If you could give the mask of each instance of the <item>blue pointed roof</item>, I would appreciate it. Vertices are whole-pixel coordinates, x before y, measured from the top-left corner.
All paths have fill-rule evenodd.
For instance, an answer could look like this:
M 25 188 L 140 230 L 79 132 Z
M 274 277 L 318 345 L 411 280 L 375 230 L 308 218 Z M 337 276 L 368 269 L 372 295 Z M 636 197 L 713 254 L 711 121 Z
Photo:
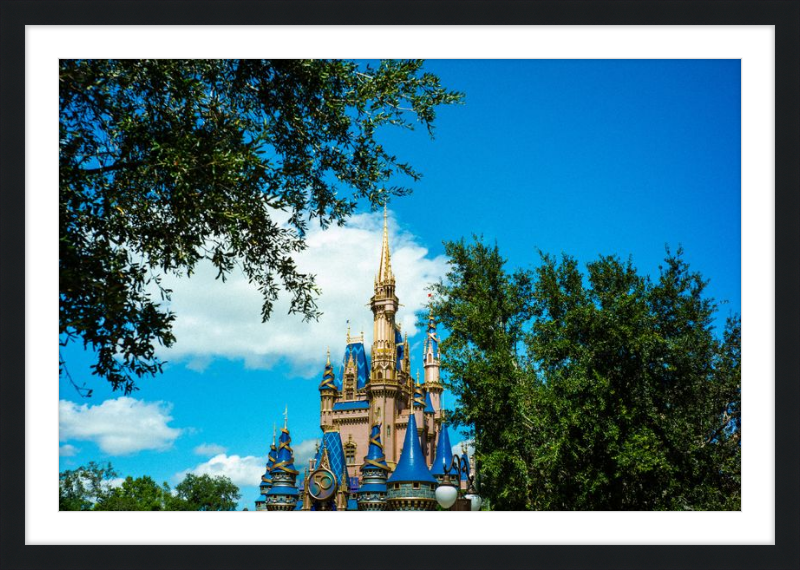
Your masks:
M 330 353 L 328 353 L 327 362 L 323 373 L 323 377 L 321 382 L 319 386 L 320 391 L 327 389 L 331 389 L 333 390 L 337 389 L 335 382 L 335 377 L 334 373 L 333 368 L 330 361 Z
M 425 408 L 425 400 L 422 393 L 421 386 L 417 381 L 414 388 L 414 407 L 418 407 Z
M 338 484 L 341 486 L 343 474 L 345 478 L 344 484 L 349 487 L 349 478 L 346 474 L 345 464 L 345 459 L 342 442 L 339 432 L 328 432 L 323 433 L 322 442 L 314 458 L 314 464 L 318 466 L 323 452 L 326 448 L 331 471 L 333 472 L 337 479 Z
M 263 483 L 271 482 L 271 471 L 276 461 L 277 453 L 276 447 L 274 442 L 270 445 L 270 450 L 268 454 L 268 459 L 266 465 L 266 470 L 262 478 Z
M 437 476 L 444 476 L 445 467 L 449 468 L 452 460 L 452 447 L 450 443 L 449 435 L 446 423 L 442 421 L 436 448 L 436 454 L 430 470 L 432 475 Z
M 424 412 L 427 413 L 435 413 L 435 409 L 433 407 L 431 398 L 429 392 L 426 392 L 425 397 L 425 407 Z
M 387 482 L 417 482 L 436 483 L 429 470 L 426 465 L 425 458 L 422 451 L 419 438 L 417 432 L 417 426 L 414 414 L 410 414 L 401 457 L 394 471 L 389 478 Z
M 435 357 L 439 353 L 438 342 L 438 337 L 436 333 L 436 325 L 432 314 L 429 314 L 428 327 L 424 347 L 424 355 L 431 351 Z
M 347 345 L 345 351 L 343 360 L 339 375 L 334 380 L 336 386 L 338 390 L 342 390 L 342 381 L 347 363 L 352 354 L 357 367 L 357 389 L 364 388 L 368 380 L 369 372 L 368 360 L 363 342 L 352 342 Z
M 372 428 L 370 436 L 368 453 L 362 466 L 361 469 L 378 468 L 388 471 L 389 468 L 385 460 L 385 456 L 380 437 L 380 424 L 374 424 Z
M 281 430 L 281 435 L 279 439 L 278 451 L 276 461 L 271 470 L 272 473 L 276 470 L 297 474 L 299 472 L 294 468 L 293 461 L 294 461 L 293 452 L 290 445 L 291 439 L 288 428 L 284 426 Z

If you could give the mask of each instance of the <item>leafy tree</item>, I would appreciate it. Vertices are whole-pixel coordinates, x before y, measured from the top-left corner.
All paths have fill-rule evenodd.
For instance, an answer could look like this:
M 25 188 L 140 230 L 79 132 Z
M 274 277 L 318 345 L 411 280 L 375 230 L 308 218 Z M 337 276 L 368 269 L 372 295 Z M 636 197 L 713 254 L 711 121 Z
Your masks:
M 382 127 L 413 128 L 418 122 L 432 137 L 436 107 L 461 101 L 461 95 L 441 87 L 438 77 L 422 71 L 422 61 L 383 61 L 377 66 L 322 60 L 61 60 L 59 77 L 60 203 L 60 333 L 63 344 L 78 340 L 97 353 L 93 373 L 107 379 L 114 389 L 136 390 L 136 378 L 160 372 L 162 364 L 155 355 L 155 344 L 171 346 L 173 314 L 160 303 L 172 293 L 160 284 L 162 274 L 190 275 L 201 260 L 212 262 L 222 280 L 238 265 L 263 295 L 262 320 L 268 320 L 281 289 L 290 297 L 290 311 L 311 320 L 318 316 L 314 276 L 300 272 L 291 256 L 305 248 L 305 232 L 313 218 L 322 226 L 343 224 L 364 199 L 374 208 L 410 191 L 401 180 L 418 180 L 419 173 L 385 149 L 378 136 Z
M 227 476 L 218 476 L 212 477 L 206 474 L 200 475 L 189 474 L 175 488 L 176 494 L 171 500 L 169 506 L 170 510 L 197 511 L 225 511 L 234 510 L 241 496 L 239 489 Z
M 171 497 L 169 485 L 165 482 L 161 487 L 149 476 L 135 478 L 128 476 L 120 487 L 114 488 L 98 500 L 93 510 L 112 511 L 159 511 L 166 510 L 170 505 Z
M 435 286 L 434 312 L 449 333 L 440 345 L 450 386 L 463 402 L 456 419 L 473 427 L 483 492 L 497 509 L 572 509 L 635 510 L 678 509 L 727 510 L 740 509 L 740 323 L 737 315 L 729 318 L 721 335 L 715 335 L 713 324 L 717 303 L 705 296 L 706 281 L 684 261 L 681 250 L 668 254 L 656 282 L 638 274 L 631 262 L 608 256 L 587 264 L 587 274 L 581 272 L 574 258 L 543 255 L 538 269 L 508 274 L 497 247 L 488 248 L 479 240 L 469 246 L 463 241 L 445 245 L 452 264 L 446 281 Z
M 59 510 L 66 511 L 72 511 L 91 510 L 95 503 L 104 499 L 111 490 L 110 481 L 118 475 L 109 462 L 104 465 L 93 462 L 89 462 L 86 466 L 81 466 L 74 470 L 68 470 L 59 473 Z

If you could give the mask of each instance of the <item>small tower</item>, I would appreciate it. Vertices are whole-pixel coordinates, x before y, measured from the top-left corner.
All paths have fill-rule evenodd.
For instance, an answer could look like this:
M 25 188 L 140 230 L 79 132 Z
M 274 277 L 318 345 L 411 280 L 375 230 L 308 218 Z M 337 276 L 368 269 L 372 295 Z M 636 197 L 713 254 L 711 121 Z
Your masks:
M 439 436 L 436 447 L 436 454 L 430 471 L 433 477 L 440 483 L 444 477 L 445 468 L 449 468 L 451 464 L 453 455 L 446 422 L 442 421 L 439 433 Z
M 291 439 L 288 427 L 288 412 L 285 412 L 285 419 L 284 426 L 281 430 L 276 460 L 271 470 L 272 486 L 266 497 L 266 508 L 270 511 L 290 511 L 295 509 L 298 501 L 298 491 L 295 485 L 298 473 L 293 464 L 294 459 L 292 449 L 290 445 Z
M 396 432 L 392 432 L 401 407 L 404 403 L 397 400 L 401 397 L 401 387 L 398 382 L 397 360 L 398 356 L 398 333 L 395 320 L 399 302 L 395 294 L 395 280 L 391 267 L 391 257 L 389 247 L 387 213 L 384 207 L 383 239 L 379 269 L 375 279 L 374 294 L 370 300 L 370 305 L 374 318 L 373 341 L 371 356 L 370 378 L 367 387 L 367 395 L 373 407 L 382 409 L 384 421 L 381 425 L 381 434 L 385 453 L 392 468 L 396 460 Z
M 424 456 L 421 448 L 414 414 L 410 414 L 401 457 L 396 468 L 387 481 L 387 510 L 414 511 L 425 511 L 434 510 L 436 506 L 435 492 L 436 482 L 426 465 Z
M 321 403 L 320 422 L 322 430 L 333 427 L 332 413 L 334 401 L 336 396 L 337 390 L 335 383 L 335 377 L 332 365 L 330 359 L 330 351 L 328 350 L 326 363 L 321 384 L 319 386 Z
M 271 470 L 276 462 L 277 453 L 276 444 L 276 435 L 275 428 L 273 425 L 273 440 L 268 455 L 268 459 L 266 465 L 266 470 L 261 479 L 260 487 L 261 495 L 255 505 L 256 511 L 262 511 L 266 510 L 266 496 L 272 486 Z
M 370 301 L 370 306 L 374 316 L 373 344 L 372 355 L 372 379 L 391 380 L 395 379 L 397 352 L 397 346 L 395 316 L 398 310 L 399 302 L 395 294 L 395 280 L 391 267 L 391 260 L 388 237 L 387 211 L 384 207 L 384 216 L 383 239 L 379 269 L 375 279 L 374 294 Z
M 428 325 L 423 352 L 424 380 L 428 394 L 430 394 L 432 407 L 436 410 L 441 410 L 441 395 L 443 391 L 443 387 L 440 381 L 440 364 L 439 341 L 436 329 L 436 324 L 432 313 L 429 313 Z
M 372 428 L 370 436 L 368 453 L 361 468 L 362 480 L 358 495 L 358 511 L 383 511 L 386 506 L 386 484 L 389 468 L 386 462 L 380 437 L 380 424 L 375 423 Z

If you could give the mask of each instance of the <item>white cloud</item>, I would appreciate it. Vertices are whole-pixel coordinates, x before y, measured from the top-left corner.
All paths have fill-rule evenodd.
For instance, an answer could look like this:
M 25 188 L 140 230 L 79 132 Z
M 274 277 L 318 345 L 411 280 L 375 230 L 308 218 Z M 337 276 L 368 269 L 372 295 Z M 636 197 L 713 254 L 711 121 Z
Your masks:
M 266 466 L 267 457 L 228 455 L 224 452 L 220 452 L 205 462 L 201 463 L 194 467 L 175 474 L 174 480 L 177 484 L 184 479 L 187 474 L 217 476 L 224 475 L 230 478 L 233 483 L 238 486 L 258 486 Z M 316 452 L 317 439 L 310 439 L 293 446 L 295 468 L 302 472 Z M 212 444 L 206 447 L 211 448 L 216 446 Z M 204 445 L 195 448 L 195 452 Z
M 224 475 L 230 478 L 233 483 L 238 486 L 258 486 L 266 464 L 266 457 L 229 455 L 221 453 L 200 464 L 193 468 L 177 473 L 174 477 L 176 482 L 182 481 L 188 474 L 217 476 Z
M 125 481 L 126 479 L 122 477 L 117 477 L 109 480 L 108 480 L 106 484 L 107 484 L 109 488 L 120 488 Z
M 464 448 L 465 446 L 468 457 L 472 457 L 475 451 L 474 446 L 474 440 L 465 440 L 452 446 L 452 453 L 462 455 L 464 452 Z
M 64 400 L 59 401 L 59 441 L 80 440 L 94 441 L 102 451 L 111 455 L 125 455 L 144 450 L 168 450 L 183 430 L 168 426 L 172 418 L 170 414 L 172 406 L 165 402 L 147 402 L 128 397 L 122 397 L 115 399 L 107 400 L 98 405 L 91 406 L 87 404 L 80 405 Z
M 76 455 L 80 450 L 74 446 L 69 444 L 64 445 L 59 447 L 59 457 L 71 457 Z
M 248 368 L 269 368 L 282 360 L 290 363 L 297 374 L 308 377 L 320 375 L 323 364 L 328 345 L 337 361 L 344 350 L 347 319 L 351 322 L 353 335 L 359 335 L 363 327 L 367 342 L 371 342 L 372 314 L 366 305 L 373 293 L 374 278 L 378 268 L 382 238 L 382 213 L 353 215 L 346 227 L 329 227 L 325 232 L 314 226 L 307 234 L 308 249 L 294 256 L 300 270 L 315 274 L 322 293 L 317 302 L 323 314 L 318 322 L 304 323 L 298 315 L 287 315 L 289 300 L 285 294 L 276 302 L 271 319 L 265 324 L 260 321 L 261 296 L 240 272 L 232 274 L 225 283 L 215 279 L 216 271 L 209 263 L 201 264 L 191 278 L 164 277 L 164 286 L 173 290 L 170 306 L 177 316 L 174 326 L 176 341 L 171 349 L 161 349 L 160 356 L 168 360 L 186 362 L 191 369 L 202 371 L 216 357 L 243 359 Z M 426 287 L 445 274 L 446 257 L 428 258 L 428 251 L 413 234 L 398 227 L 390 216 L 390 243 L 393 269 L 397 282 L 397 294 L 403 306 L 398 315 L 400 323 L 411 339 L 417 334 L 415 313 L 428 301 Z
M 305 440 L 293 447 L 295 461 L 294 459 L 295 467 L 302 473 L 304 468 L 308 466 L 309 460 L 315 457 L 317 446 L 321 441 L 317 439 L 312 439 L 308 440 Z
M 194 448 L 194 453 L 198 455 L 207 456 L 212 456 L 225 453 L 228 450 L 225 447 L 217 444 L 210 444 L 204 443 Z

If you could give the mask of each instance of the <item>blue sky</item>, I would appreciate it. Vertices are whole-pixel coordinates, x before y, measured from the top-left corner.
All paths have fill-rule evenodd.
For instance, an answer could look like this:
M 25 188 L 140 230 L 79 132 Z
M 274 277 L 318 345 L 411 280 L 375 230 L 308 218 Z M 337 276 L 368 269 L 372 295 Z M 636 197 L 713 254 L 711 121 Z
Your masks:
M 731 312 L 741 312 L 740 226 L 740 60 L 457 60 L 430 60 L 424 67 L 440 77 L 445 86 L 465 92 L 465 104 L 438 110 L 436 136 L 432 142 L 423 131 L 384 131 L 385 146 L 425 174 L 411 196 L 395 199 L 390 206 L 391 245 L 404 326 L 412 345 L 412 369 L 421 352 L 421 334 L 413 329 L 414 311 L 425 303 L 425 286 L 445 272 L 442 241 L 478 234 L 498 243 L 511 268 L 536 266 L 538 249 L 553 254 L 567 253 L 586 263 L 602 253 L 630 257 L 641 272 L 656 275 L 666 247 L 683 246 L 689 264 L 710 280 L 708 295 L 726 302 L 719 323 Z M 279 305 L 271 322 L 260 324 L 258 294 L 241 278 L 221 285 L 202 267 L 192 279 L 171 280 L 178 343 L 161 355 L 169 362 L 163 375 L 139 382 L 141 389 L 126 400 L 89 374 L 90 356 L 74 345 L 61 350 L 72 377 L 94 389 L 92 398 L 82 400 L 63 377 L 60 382 L 61 470 L 94 461 L 111 461 L 121 475 L 149 475 L 173 485 L 188 471 L 228 474 L 242 488 L 241 506 L 252 509 L 274 422 L 280 424 L 285 405 L 289 410 L 289 425 L 297 455 L 307 457 L 319 435 L 317 390 L 328 345 L 337 363 L 344 348 L 347 318 L 354 334 L 371 330 L 371 314 L 366 307 L 378 261 L 381 216 L 363 211 L 347 227 L 309 233 L 310 249 L 299 262 L 317 275 L 324 293 L 319 303 L 325 314 L 319 323 L 303 324 L 299 318 L 285 316 Z

